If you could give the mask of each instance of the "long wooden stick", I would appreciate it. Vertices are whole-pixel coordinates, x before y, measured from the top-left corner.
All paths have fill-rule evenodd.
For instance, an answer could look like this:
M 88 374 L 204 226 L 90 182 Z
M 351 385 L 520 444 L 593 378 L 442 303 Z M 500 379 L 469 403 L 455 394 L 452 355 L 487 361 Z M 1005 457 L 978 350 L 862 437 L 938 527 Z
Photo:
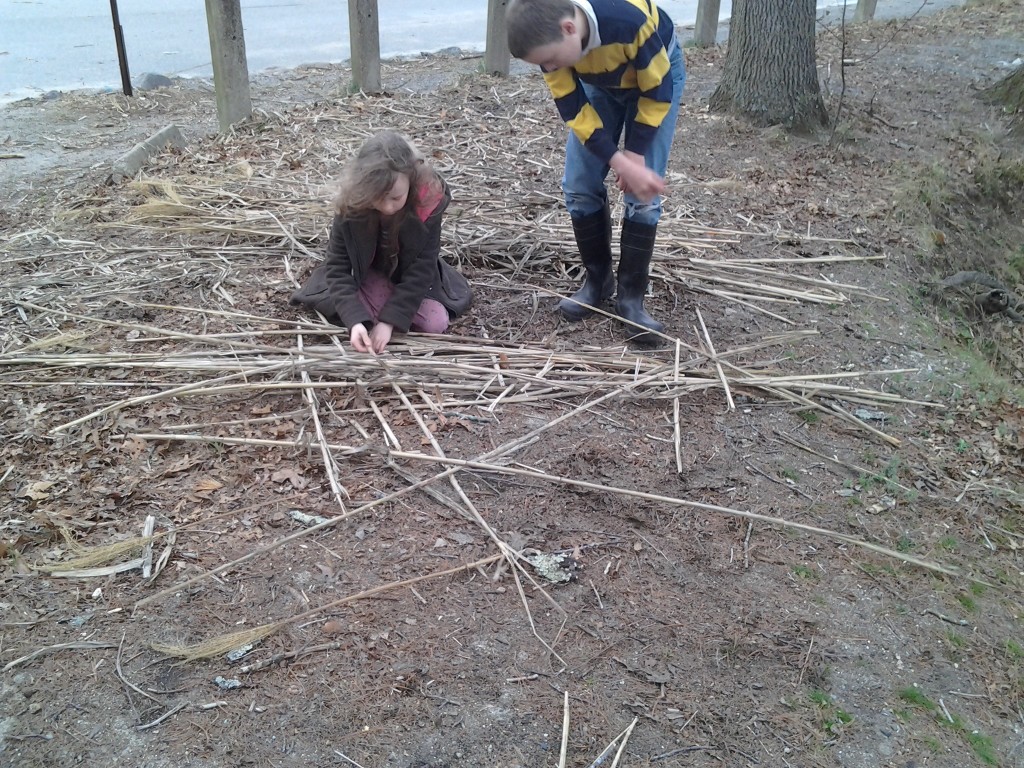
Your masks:
M 578 480 L 527 469 L 477 461 L 448 458 L 444 459 L 426 454 L 403 452 L 391 452 L 394 458 L 450 464 L 454 466 L 484 470 L 500 474 L 512 474 L 592 490 L 644 499 L 669 505 L 693 508 L 751 520 L 761 521 L 782 527 L 795 529 L 852 544 L 926 569 L 954 576 L 961 576 L 960 572 L 950 567 L 919 559 L 901 552 L 867 542 L 846 534 L 806 524 L 752 512 L 646 492 Z

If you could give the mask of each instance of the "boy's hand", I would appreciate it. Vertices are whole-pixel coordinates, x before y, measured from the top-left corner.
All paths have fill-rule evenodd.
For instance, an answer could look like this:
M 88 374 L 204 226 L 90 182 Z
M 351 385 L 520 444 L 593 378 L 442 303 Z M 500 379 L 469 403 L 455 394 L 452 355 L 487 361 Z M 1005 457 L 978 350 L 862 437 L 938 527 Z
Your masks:
M 649 203 L 657 196 L 663 194 L 667 188 L 663 178 L 646 166 L 643 156 L 627 151 L 619 151 L 612 157 L 610 165 L 617 175 L 616 183 L 619 189 L 632 195 L 645 203 Z

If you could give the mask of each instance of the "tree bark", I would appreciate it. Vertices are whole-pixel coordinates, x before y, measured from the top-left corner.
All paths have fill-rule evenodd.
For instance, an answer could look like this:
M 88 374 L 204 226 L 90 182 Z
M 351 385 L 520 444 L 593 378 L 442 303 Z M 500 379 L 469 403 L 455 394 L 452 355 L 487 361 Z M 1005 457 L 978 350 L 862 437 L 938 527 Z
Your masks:
M 793 131 L 808 132 L 827 124 L 828 118 L 822 98 L 815 57 L 815 0 L 733 0 L 727 53 L 721 81 L 708 102 L 713 112 L 729 112 L 743 117 L 760 126 L 781 125 Z

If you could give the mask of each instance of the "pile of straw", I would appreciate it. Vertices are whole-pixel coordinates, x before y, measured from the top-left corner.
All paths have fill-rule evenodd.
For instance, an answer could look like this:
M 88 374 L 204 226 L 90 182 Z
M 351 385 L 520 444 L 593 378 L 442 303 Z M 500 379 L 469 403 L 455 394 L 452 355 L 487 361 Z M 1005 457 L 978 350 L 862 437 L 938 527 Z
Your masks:
M 878 372 L 787 371 L 785 353 L 814 333 L 785 314 L 794 308 L 876 299 L 856 285 L 836 283 L 819 273 L 823 265 L 862 260 L 858 255 L 830 253 L 817 257 L 727 257 L 723 254 L 809 236 L 770 230 L 709 228 L 693 218 L 686 193 L 702 186 L 676 173 L 660 228 L 654 276 L 658 291 L 699 292 L 781 328 L 758 338 L 716 338 L 699 311 L 687 322 L 686 340 L 669 337 L 658 351 L 550 343 L 521 329 L 501 339 L 490 334 L 402 337 L 381 357 L 353 354 L 344 344 L 344 333 L 319 320 L 302 318 L 287 305 L 287 296 L 322 255 L 332 181 L 341 164 L 367 136 L 384 127 L 407 132 L 425 149 L 455 192 L 444 229 L 446 257 L 470 273 L 478 294 L 546 302 L 578 281 L 570 226 L 557 193 L 564 136 L 539 81 L 479 79 L 458 89 L 392 98 L 349 97 L 267 114 L 227 136 L 208 140 L 184 154 L 164 154 L 137 182 L 80 197 L 49 226 L 5 236 L 5 309 L 0 346 L 0 382 L 29 413 L 32 401 L 62 403 L 42 425 L 50 435 L 69 434 L 122 413 L 146 417 L 147 427 L 136 439 L 257 445 L 282 451 L 318 450 L 340 510 L 346 515 L 347 493 L 336 466 L 344 455 L 375 456 L 381 468 L 432 459 L 403 452 L 387 413 L 409 413 L 433 448 L 433 461 L 449 461 L 421 417 L 428 414 L 499 422 L 502 409 L 557 405 L 565 412 L 556 420 L 541 412 L 548 425 L 618 400 L 664 401 L 672 407 L 675 462 L 681 472 L 680 401 L 703 390 L 720 390 L 723 407 L 733 407 L 736 393 L 830 414 L 892 444 L 898 441 L 854 416 L 854 405 L 887 406 L 907 400 L 862 385 Z M 244 419 L 250 433 L 289 414 L 312 426 L 287 439 L 274 434 L 225 436 L 239 421 L 218 406 L 227 395 L 269 399 L 277 405 L 268 417 Z M 154 415 L 154 403 L 186 400 L 201 403 L 209 418 L 192 424 Z M 331 437 L 337 425 L 355 423 L 366 416 L 380 422 L 384 445 L 364 431 L 348 443 Z M 461 505 L 520 570 L 518 559 L 461 492 Z M 511 453 L 529 437 L 509 435 L 510 442 L 493 456 Z M 347 405 L 321 398 L 324 389 L 350 395 Z M 416 487 L 444 478 L 455 484 L 456 464 Z M 574 482 L 540 473 L 545 482 Z M 812 529 L 856 544 L 849 536 Z

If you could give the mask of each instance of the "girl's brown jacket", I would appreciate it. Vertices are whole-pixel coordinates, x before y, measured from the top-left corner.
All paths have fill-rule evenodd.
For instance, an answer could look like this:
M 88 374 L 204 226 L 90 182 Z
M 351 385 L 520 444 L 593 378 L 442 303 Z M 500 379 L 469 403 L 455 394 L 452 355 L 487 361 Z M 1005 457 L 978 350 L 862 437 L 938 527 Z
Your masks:
M 393 294 L 381 311 L 379 321 L 392 325 L 396 331 L 407 332 L 412 318 L 425 298 L 435 299 L 445 306 L 453 317 L 465 311 L 471 303 L 471 289 L 465 278 L 440 256 L 440 236 L 442 216 L 452 199 L 446 183 L 442 199 L 425 220 L 411 212 L 406 215 L 399 228 L 398 264 L 391 278 L 395 286 Z M 291 303 L 305 305 L 320 312 L 332 323 L 341 324 L 350 329 L 359 322 L 370 328 L 373 320 L 358 296 L 358 291 L 374 258 L 380 224 L 379 215 L 374 211 L 364 215 L 347 217 L 336 215 L 332 223 L 325 263 L 314 270 L 302 287 L 291 296 Z

